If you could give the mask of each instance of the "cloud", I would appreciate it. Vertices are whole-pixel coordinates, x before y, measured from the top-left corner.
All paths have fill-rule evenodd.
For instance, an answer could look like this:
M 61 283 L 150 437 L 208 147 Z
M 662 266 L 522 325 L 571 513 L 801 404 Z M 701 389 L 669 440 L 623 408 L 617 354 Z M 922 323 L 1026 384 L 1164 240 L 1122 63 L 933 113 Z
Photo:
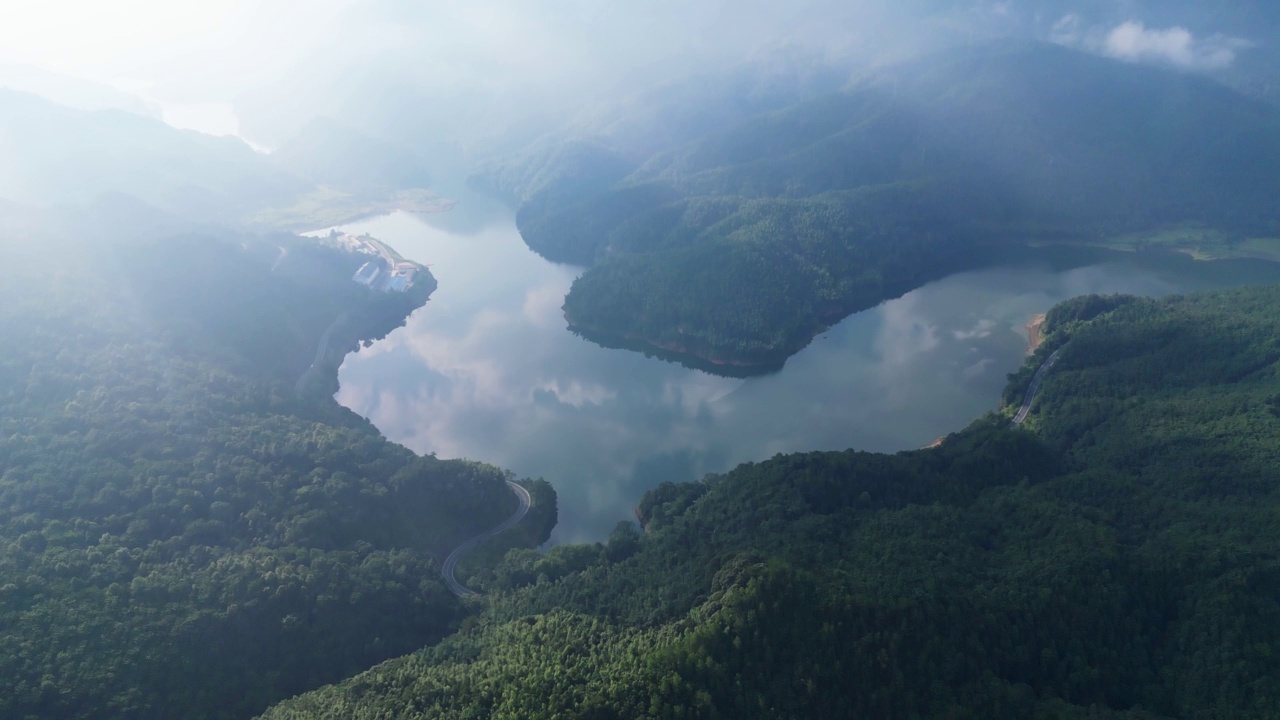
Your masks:
M 991 357 L 985 357 L 966 367 L 960 373 L 961 378 L 966 381 L 972 381 L 980 377 L 990 369 L 996 362 L 995 358 Z
M 970 330 L 955 330 L 951 332 L 953 336 L 957 341 L 962 341 L 978 339 L 990 337 L 996 325 L 995 321 L 989 318 L 983 318 L 976 323 Z
M 1081 18 L 1075 14 L 1067 14 L 1054 23 L 1050 31 L 1049 39 L 1052 42 L 1064 45 L 1078 45 L 1082 41 L 1083 35 Z
M 1207 70 L 1223 69 L 1232 65 L 1238 52 L 1250 47 L 1251 43 L 1245 40 L 1219 34 L 1199 39 L 1186 28 L 1176 26 L 1164 29 L 1147 28 L 1142 22 L 1130 21 L 1118 25 L 1107 33 L 1101 49 L 1106 54 L 1112 57 L 1133 62 L 1152 62 L 1169 64 L 1183 68 Z

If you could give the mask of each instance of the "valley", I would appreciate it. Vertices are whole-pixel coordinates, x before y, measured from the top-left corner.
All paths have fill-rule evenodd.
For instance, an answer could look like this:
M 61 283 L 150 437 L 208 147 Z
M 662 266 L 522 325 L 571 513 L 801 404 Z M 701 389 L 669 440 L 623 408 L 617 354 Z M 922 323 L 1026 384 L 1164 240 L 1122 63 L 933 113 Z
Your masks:
M 857 448 L 881 453 L 919 448 L 999 406 L 1008 375 L 1023 364 L 1027 349 L 1026 319 L 1078 294 L 1122 292 L 1155 297 L 1228 287 L 1280 283 L 1280 265 L 1237 260 L 1198 262 L 1180 254 L 1110 252 L 1053 247 L 1006 254 L 985 267 L 951 275 L 840 321 L 773 373 L 745 378 L 726 377 L 638 352 L 601 347 L 566 330 L 559 305 L 581 269 L 548 262 L 526 248 L 508 210 L 481 195 L 459 193 L 453 212 L 423 217 L 399 214 L 343 226 L 342 231 L 379 237 L 407 258 L 430 263 L 439 285 L 430 302 L 387 338 L 346 357 L 339 371 L 338 402 L 372 422 L 385 436 L 420 453 L 484 460 L 527 477 L 544 477 L 557 487 L 560 517 L 552 537 L 556 543 L 604 540 L 619 521 L 632 517 L 637 498 L 663 482 L 691 481 L 781 453 Z
M 1280 717 L 1280 143 L 1280 57 L 1269 41 L 1280 15 L 1258 3 L 1126 2 L 866 2 L 585 4 L 494 0 L 460 3 L 319 2 L 101 8 L 27 3 L 0 23 L 0 337 L 0 716 L 24 720 L 425 720 L 885 718 L 889 720 L 1267 720 Z

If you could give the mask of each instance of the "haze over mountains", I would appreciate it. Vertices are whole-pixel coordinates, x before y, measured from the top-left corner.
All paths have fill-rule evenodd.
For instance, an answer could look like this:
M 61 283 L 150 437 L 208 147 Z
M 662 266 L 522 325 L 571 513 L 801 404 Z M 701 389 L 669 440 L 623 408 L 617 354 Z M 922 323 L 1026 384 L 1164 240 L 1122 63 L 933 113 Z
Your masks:
M 387 143 L 367 138 L 332 120 L 318 120 L 270 156 L 257 152 L 237 137 L 214 137 L 193 131 L 173 128 L 157 119 L 117 109 L 75 110 L 27 93 L 0 89 L 0 197 L 38 207 L 92 204 L 105 195 L 122 194 L 167 213 L 193 221 L 217 221 L 241 226 L 284 225 L 304 229 L 372 212 L 380 202 L 391 202 L 398 191 L 422 190 L 428 181 L 421 159 Z
M 507 471 L 475 460 L 414 454 L 332 399 L 341 359 L 432 308 L 432 272 L 370 237 L 292 235 L 374 213 L 446 211 L 442 189 L 469 183 L 510 203 L 525 244 L 548 259 L 584 268 L 548 329 L 734 376 L 774 372 L 830 324 L 940 277 L 1065 245 L 1097 252 L 1181 252 L 1200 260 L 1280 261 L 1280 55 L 1274 47 L 1280 13 L 1272 3 L 963 1 L 656 2 L 606 8 L 579 1 L 240 3 L 29 4 L 0 27 L 0 61 L 30 65 L 0 73 L 0 222 L 0 526 L 0 716 L 19 718 L 759 718 L 793 717 L 1218 719 L 1280 717 L 1280 457 L 1280 290 L 1269 286 L 1159 300 L 1089 294 L 1047 309 L 1042 342 L 1010 376 L 1001 407 L 925 449 L 886 456 L 858 451 L 777 455 L 713 476 L 656 482 L 606 539 L 540 550 L 557 520 L 556 478 L 524 479 L 533 507 L 515 529 L 488 537 L 517 504 Z M 231 107 L 242 138 L 177 129 L 130 87 L 162 102 Z M 473 537 L 489 538 L 446 577 L 443 560 Z M 357 280 L 402 267 L 413 277 L 393 289 Z
M 1280 115 L 1274 107 L 1192 74 L 1106 59 L 1053 45 L 1010 41 L 934 54 L 861 74 L 834 92 L 832 75 L 804 70 L 715 77 L 641 94 L 619 107 L 646 107 L 645 113 L 604 112 L 597 124 L 577 124 L 479 176 L 478 182 L 519 202 L 517 222 L 530 247 L 552 259 L 590 266 L 565 300 L 569 323 L 592 333 L 727 365 L 773 367 L 834 321 L 963 264 L 978 246 L 1048 240 L 1097 241 L 1129 233 L 1190 226 L 1240 239 L 1277 235 L 1271 202 L 1280 188 L 1273 169 L 1280 160 Z M 747 100 L 730 104 L 719 92 Z
M 279 146 L 318 115 L 337 118 L 366 135 L 426 148 L 484 154 L 504 132 L 525 136 L 550 129 L 591 102 L 612 99 L 646 85 L 695 72 L 721 72 L 754 55 L 791 47 L 844 67 L 895 62 L 923 52 L 1007 37 L 1053 41 L 1106 56 L 1206 73 L 1262 98 L 1273 96 L 1277 52 L 1266 29 L 1276 25 L 1276 9 L 1262 1 L 1222 3 L 1091 0 L 1065 0 L 1031 5 L 987 0 L 914 0 L 903 2 L 806 0 L 794 4 L 660 1 L 606 12 L 572 0 L 530 3 L 490 0 L 482 5 L 453 1 L 424 6 L 399 0 L 252 3 L 244 0 L 213 5 L 185 3 L 149 8 L 146 24 L 133 18 L 146 4 L 138 0 L 115 12 L 66 0 L 28 7 L 1 31 L 0 57 L 126 88 L 143 88 L 156 99 L 178 103 L 223 103 L 234 106 L 244 136 L 267 147 Z
M 272 106 L 282 97 L 301 114 L 333 113 L 364 131 L 423 146 L 438 142 L 480 154 L 514 124 L 523 134 L 538 126 L 549 129 L 588 102 L 623 97 L 636 88 L 694 72 L 723 72 L 753 55 L 798 48 L 818 59 L 845 67 L 889 63 L 938 49 L 1009 37 L 1058 42 L 1102 55 L 1208 73 L 1259 96 L 1273 97 L 1277 53 L 1263 28 L 1275 27 L 1276 10 L 1263 2 L 1214 3 L 1105 0 L 1024 4 L 986 0 L 914 0 L 903 2 L 805 0 L 781 6 L 769 2 L 731 3 L 716 0 L 697 3 L 658 2 L 606 12 L 575 2 L 522 3 L 506 1 L 469 9 L 465 3 L 437 4 L 432 11 L 401 2 L 362 4 L 340 16 L 327 47 L 309 56 L 315 63 L 239 100 L 246 129 L 261 132 L 264 139 L 286 137 L 299 122 Z M 1110 35 L 1130 23 L 1142 24 L 1115 40 Z M 424 62 L 421 47 L 439 48 Z

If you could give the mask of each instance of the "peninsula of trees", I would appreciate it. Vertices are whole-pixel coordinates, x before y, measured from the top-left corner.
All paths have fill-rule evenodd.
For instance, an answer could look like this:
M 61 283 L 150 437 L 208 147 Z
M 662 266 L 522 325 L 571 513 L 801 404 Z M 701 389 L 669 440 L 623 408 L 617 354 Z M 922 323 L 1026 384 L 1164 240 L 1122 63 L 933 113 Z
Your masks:
M 1280 236 L 1272 207 L 1280 188 L 1280 110 L 1204 78 L 1087 55 L 1053 45 L 1009 42 L 933 55 L 847 79 L 804 67 L 766 73 L 757 68 L 649 92 L 590 123 L 546 137 L 515 158 L 498 160 L 475 181 L 518 205 L 517 224 L 529 247 L 551 259 L 588 266 L 564 300 L 568 326 L 604 343 L 643 348 L 738 373 L 774 370 L 830 323 L 963 267 L 992 262 L 1004 248 L 1036 242 L 1161 246 L 1212 255 L 1278 251 L 1280 245 L 1246 241 Z

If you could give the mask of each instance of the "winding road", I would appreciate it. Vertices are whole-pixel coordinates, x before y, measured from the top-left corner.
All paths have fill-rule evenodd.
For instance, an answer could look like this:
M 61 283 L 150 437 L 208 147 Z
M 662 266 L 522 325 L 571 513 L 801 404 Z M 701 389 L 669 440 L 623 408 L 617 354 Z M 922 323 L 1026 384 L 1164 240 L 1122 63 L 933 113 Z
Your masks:
M 1044 376 L 1058 360 L 1061 348 L 1050 355 L 1047 359 L 1035 373 L 1024 397 L 1023 403 L 1011 423 L 1011 427 L 1015 427 L 1024 422 L 1030 411 L 1032 403 Z
M 459 583 L 454 576 L 455 568 L 461 557 L 481 543 L 514 526 L 522 520 L 529 510 L 531 503 L 531 496 L 525 488 L 509 480 L 506 483 L 519 500 L 519 506 L 514 514 L 497 526 L 467 541 L 452 551 L 443 564 L 441 571 L 442 576 L 451 591 L 460 598 L 478 594 Z

